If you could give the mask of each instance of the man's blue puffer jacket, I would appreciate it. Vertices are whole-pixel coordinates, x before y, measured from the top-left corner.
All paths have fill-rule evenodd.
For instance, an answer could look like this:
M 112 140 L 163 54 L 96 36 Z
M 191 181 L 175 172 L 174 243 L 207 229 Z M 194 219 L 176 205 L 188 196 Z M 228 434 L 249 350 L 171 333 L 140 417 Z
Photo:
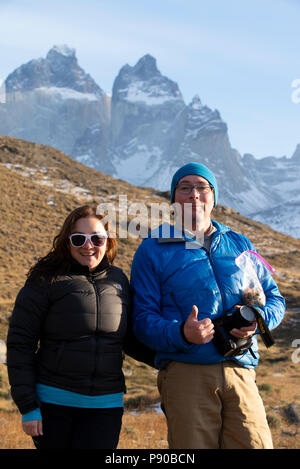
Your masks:
M 153 233 L 143 240 L 135 254 L 132 266 L 131 283 L 133 294 L 133 329 L 137 338 L 156 351 L 155 367 L 161 369 L 171 360 L 190 363 L 215 364 L 227 359 L 235 360 L 241 365 L 248 368 L 255 368 L 258 362 L 257 341 L 254 335 L 252 349 L 257 357 L 255 359 L 249 351 L 233 358 L 225 358 L 218 353 L 213 342 L 205 344 L 190 344 L 183 338 L 180 327 L 192 311 L 192 306 L 196 305 L 199 311 L 198 320 L 208 317 L 213 320 L 242 303 L 242 284 L 243 272 L 235 265 L 235 258 L 245 250 L 255 250 L 248 238 L 233 231 L 225 225 L 212 221 L 217 230 L 213 235 L 209 252 L 196 244 L 186 243 L 187 238 L 182 239 L 174 237 L 174 229 L 168 225 L 171 232 L 170 240 L 161 238 L 161 229 L 158 229 L 154 238 Z M 271 274 L 265 275 L 265 270 L 261 270 L 258 275 L 266 297 L 266 305 L 260 310 L 270 330 L 278 326 L 284 315 L 285 303 Z

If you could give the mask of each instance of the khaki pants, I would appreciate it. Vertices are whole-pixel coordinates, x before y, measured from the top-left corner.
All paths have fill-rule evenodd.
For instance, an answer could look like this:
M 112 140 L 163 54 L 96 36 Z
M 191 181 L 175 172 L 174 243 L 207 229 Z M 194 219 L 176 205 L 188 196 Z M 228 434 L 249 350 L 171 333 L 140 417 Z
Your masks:
M 213 365 L 188 364 L 179 362 L 171 362 L 165 370 L 161 370 L 158 375 L 158 386 L 167 420 L 168 430 L 168 441 L 170 449 L 269 449 L 273 448 L 272 439 L 266 418 L 264 406 L 255 382 L 255 371 L 241 367 L 234 363 L 228 361 Z

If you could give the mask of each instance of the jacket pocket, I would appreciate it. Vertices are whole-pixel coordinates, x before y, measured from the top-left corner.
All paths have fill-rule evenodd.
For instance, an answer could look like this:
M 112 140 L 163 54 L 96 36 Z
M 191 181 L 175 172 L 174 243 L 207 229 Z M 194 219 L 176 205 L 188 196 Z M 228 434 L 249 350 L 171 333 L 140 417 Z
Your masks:
M 37 353 L 37 363 L 40 368 L 48 370 L 48 372 L 53 373 L 57 373 L 60 367 L 60 363 L 64 352 L 64 343 L 56 344 L 52 343 L 52 344 L 46 343 L 48 344 L 42 344 Z
M 54 345 L 45 345 L 41 348 L 41 352 L 39 355 L 39 365 L 51 374 L 64 375 L 77 375 L 77 377 L 81 375 L 86 375 L 92 372 L 94 367 L 94 360 L 96 348 L 96 341 L 94 337 L 90 337 L 88 338 L 82 339 L 75 341 L 64 341 Z

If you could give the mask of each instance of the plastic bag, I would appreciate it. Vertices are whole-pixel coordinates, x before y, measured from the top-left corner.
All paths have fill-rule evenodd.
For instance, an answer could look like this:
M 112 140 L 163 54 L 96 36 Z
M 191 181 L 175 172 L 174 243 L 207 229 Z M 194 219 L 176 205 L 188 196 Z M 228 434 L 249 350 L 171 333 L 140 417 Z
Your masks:
M 270 272 L 274 274 L 275 269 L 264 259 L 256 252 L 248 250 L 241 253 L 235 260 L 236 265 L 243 271 L 242 288 L 243 305 L 263 307 L 266 303 L 266 298 L 260 281 L 257 275 L 263 280 Z

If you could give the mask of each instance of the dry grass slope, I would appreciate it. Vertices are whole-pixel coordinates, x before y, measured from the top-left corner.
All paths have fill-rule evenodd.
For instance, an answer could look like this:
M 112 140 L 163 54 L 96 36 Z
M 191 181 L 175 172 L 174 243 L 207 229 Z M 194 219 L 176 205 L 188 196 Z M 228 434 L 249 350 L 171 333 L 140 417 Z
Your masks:
M 63 220 L 72 209 L 83 204 L 114 200 L 115 195 L 126 194 L 129 202 L 166 202 L 165 194 L 149 189 L 135 187 L 77 163 L 64 154 L 52 148 L 7 137 L 0 137 L 0 184 L 1 190 L 0 217 L 0 339 L 5 339 L 8 319 L 17 293 L 25 281 L 26 273 L 35 260 L 46 253 Z M 287 418 L 286 410 L 291 403 L 299 404 L 300 396 L 298 388 L 299 378 L 299 364 L 293 362 L 291 358 L 293 352 L 292 341 L 300 338 L 299 317 L 300 308 L 299 304 L 300 262 L 299 253 L 300 241 L 276 232 L 267 226 L 253 221 L 226 207 L 219 206 L 214 215 L 215 219 L 250 237 L 259 251 L 277 271 L 275 277 L 278 284 L 287 301 L 288 311 L 283 324 L 275 331 L 276 345 L 268 350 L 261 346 L 261 363 L 257 371 L 257 380 L 267 411 L 276 448 L 299 448 L 298 427 Z M 156 371 L 127 357 L 124 366 L 128 390 L 126 398 L 127 406 L 119 448 L 167 448 L 166 427 L 163 415 L 152 412 L 143 412 L 137 415 L 129 413 L 130 408 L 137 407 L 141 409 L 158 400 L 156 385 Z M 0 448 L 32 448 L 31 440 L 21 431 L 20 418 L 10 397 L 5 365 L 0 364 Z M 132 258 L 140 240 L 134 238 L 120 239 L 116 263 L 129 275 Z

